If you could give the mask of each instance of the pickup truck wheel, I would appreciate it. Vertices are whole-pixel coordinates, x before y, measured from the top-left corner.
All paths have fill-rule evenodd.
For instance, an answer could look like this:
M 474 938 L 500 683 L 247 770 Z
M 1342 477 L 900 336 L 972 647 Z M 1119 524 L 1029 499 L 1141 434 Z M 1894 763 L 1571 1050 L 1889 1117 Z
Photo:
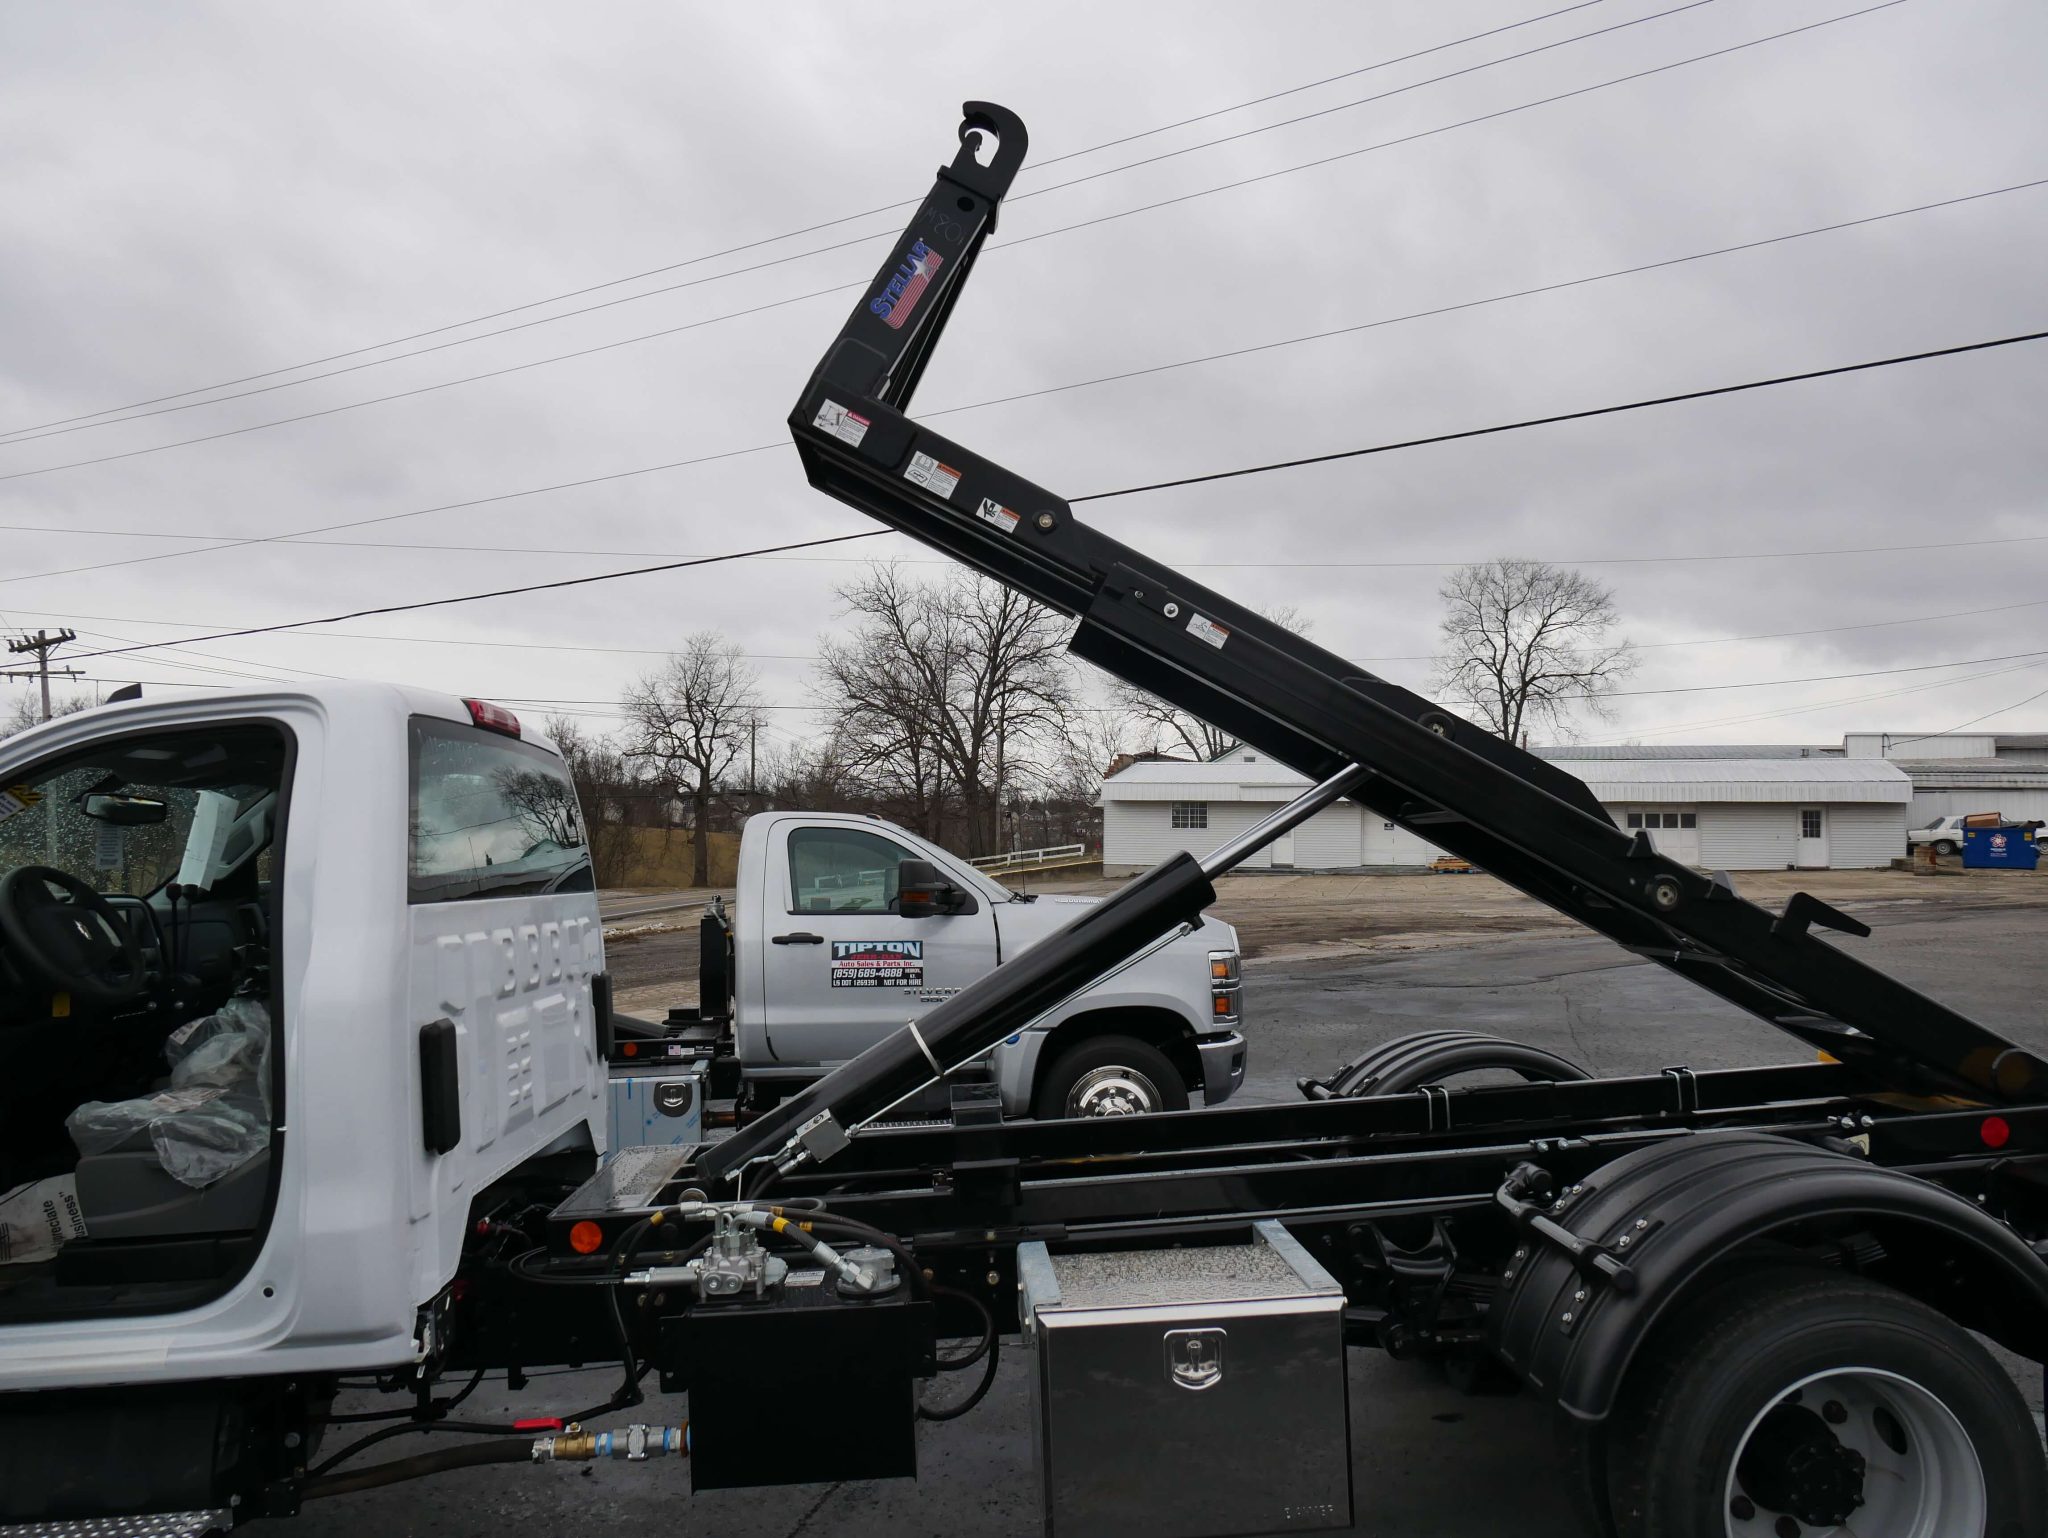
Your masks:
M 1042 1075 L 1033 1100 L 1033 1116 L 1040 1120 L 1144 1114 L 1189 1109 L 1187 1085 L 1169 1060 L 1156 1047 L 1130 1036 L 1108 1035 L 1087 1039 L 1060 1055 Z
M 1696 1305 L 1680 1304 L 1685 1319 L 1639 1364 L 1609 1425 L 1608 1490 L 1615 1529 L 1624 1538 L 1771 1538 L 1775 1535 L 1855 1534 L 1859 1538 L 2003 1538 L 2048 1531 L 2048 1465 L 2031 1415 L 2007 1373 L 1971 1334 L 1913 1298 L 1860 1277 L 1775 1270 L 1722 1285 Z
M 1958 851 L 1958 845 L 1951 839 L 1936 840 L 1934 847 L 1937 854 L 1941 856 L 1954 856 Z

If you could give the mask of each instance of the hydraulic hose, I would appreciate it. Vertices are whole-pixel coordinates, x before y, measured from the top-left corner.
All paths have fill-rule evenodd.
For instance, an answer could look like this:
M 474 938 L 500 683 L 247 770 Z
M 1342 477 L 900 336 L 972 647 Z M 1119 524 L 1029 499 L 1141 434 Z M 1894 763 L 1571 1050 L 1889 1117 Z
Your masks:
M 316 1478 L 301 1488 L 300 1498 L 307 1501 L 370 1489 L 465 1467 L 493 1464 L 525 1463 L 534 1461 L 531 1442 L 505 1440 L 454 1445 L 355 1471 Z

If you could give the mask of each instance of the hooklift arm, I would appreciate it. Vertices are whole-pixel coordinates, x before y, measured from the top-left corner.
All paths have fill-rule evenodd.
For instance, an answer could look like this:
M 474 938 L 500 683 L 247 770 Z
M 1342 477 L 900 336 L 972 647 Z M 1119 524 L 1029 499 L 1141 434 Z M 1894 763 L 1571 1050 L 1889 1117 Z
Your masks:
M 1803 893 L 1776 916 L 1738 897 L 1728 884 L 1659 855 L 1646 835 L 1621 832 L 1581 781 L 1416 694 L 1381 679 L 1076 520 L 1066 500 L 908 418 L 904 410 L 1025 152 L 1025 125 L 1002 106 L 967 103 L 956 160 L 945 169 L 812 377 L 789 422 L 811 484 L 1079 622 L 1070 650 L 1321 781 L 1357 769 L 1344 794 L 1635 951 L 1902 1092 L 1954 1091 L 2001 1103 L 2048 1100 L 2048 1064 L 1992 1031 L 1857 960 L 1809 931 L 1812 924 L 1865 936 L 1867 927 Z M 931 1013 L 754 1127 L 711 1153 L 712 1174 L 733 1172 L 829 1109 L 842 1125 L 878 1109 L 877 1092 L 903 1093 L 926 1070 L 949 1069 L 1018 1027 L 1020 1009 L 1047 986 L 1021 974 L 1031 959 L 1040 975 L 1083 958 L 1068 954 L 1068 937 L 1171 893 L 1122 939 L 1131 952 L 1184 917 L 1208 883 L 1189 883 L 1183 855 Z

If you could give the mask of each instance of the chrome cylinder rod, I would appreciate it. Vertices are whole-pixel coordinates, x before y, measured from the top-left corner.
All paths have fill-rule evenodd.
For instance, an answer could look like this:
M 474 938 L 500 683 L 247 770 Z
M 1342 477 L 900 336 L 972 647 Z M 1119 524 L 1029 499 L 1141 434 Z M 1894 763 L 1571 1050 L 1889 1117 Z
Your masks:
M 1201 859 L 1200 867 L 1204 875 L 1212 878 L 1230 870 L 1369 778 L 1369 771 L 1359 765 L 1353 765 L 1324 780 L 1241 835 Z

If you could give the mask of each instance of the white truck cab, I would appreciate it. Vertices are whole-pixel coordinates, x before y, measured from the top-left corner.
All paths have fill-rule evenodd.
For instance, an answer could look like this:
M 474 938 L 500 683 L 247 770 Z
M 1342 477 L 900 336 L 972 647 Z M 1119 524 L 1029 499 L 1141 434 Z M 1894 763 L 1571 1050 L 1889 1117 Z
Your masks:
M 759 1099 L 818 1078 L 1061 927 L 1092 897 L 1019 894 L 902 827 L 862 815 L 772 811 L 752 817 L 743 828 L 734 914 L 733 1033 L 743 1077 Z M 1237 935 L 1230 926 L 1210 918 L 1073 998 L 993 1050 L 989 1065 L 1007 1115 L 1043 1117 L 1130 1114 L 1187 1108 L 1192 1090 L 1213 1106 L 1241 1086 L 1246 1061 Z
M 558 753 L 504 711 L 417 689 L 341 683 L 102 707 L 0 741 L 0 1203 L 0 1410 L 25 1391 L 372 1371 L 412 1362 L 433 1347 L 434 1316 L 486 1193 L 549 1166 L 590 1167 L 604 1146 L 605 1070 L 595 1044 L 592 978 L 604 970 L 603 936 L 572 788 Z

